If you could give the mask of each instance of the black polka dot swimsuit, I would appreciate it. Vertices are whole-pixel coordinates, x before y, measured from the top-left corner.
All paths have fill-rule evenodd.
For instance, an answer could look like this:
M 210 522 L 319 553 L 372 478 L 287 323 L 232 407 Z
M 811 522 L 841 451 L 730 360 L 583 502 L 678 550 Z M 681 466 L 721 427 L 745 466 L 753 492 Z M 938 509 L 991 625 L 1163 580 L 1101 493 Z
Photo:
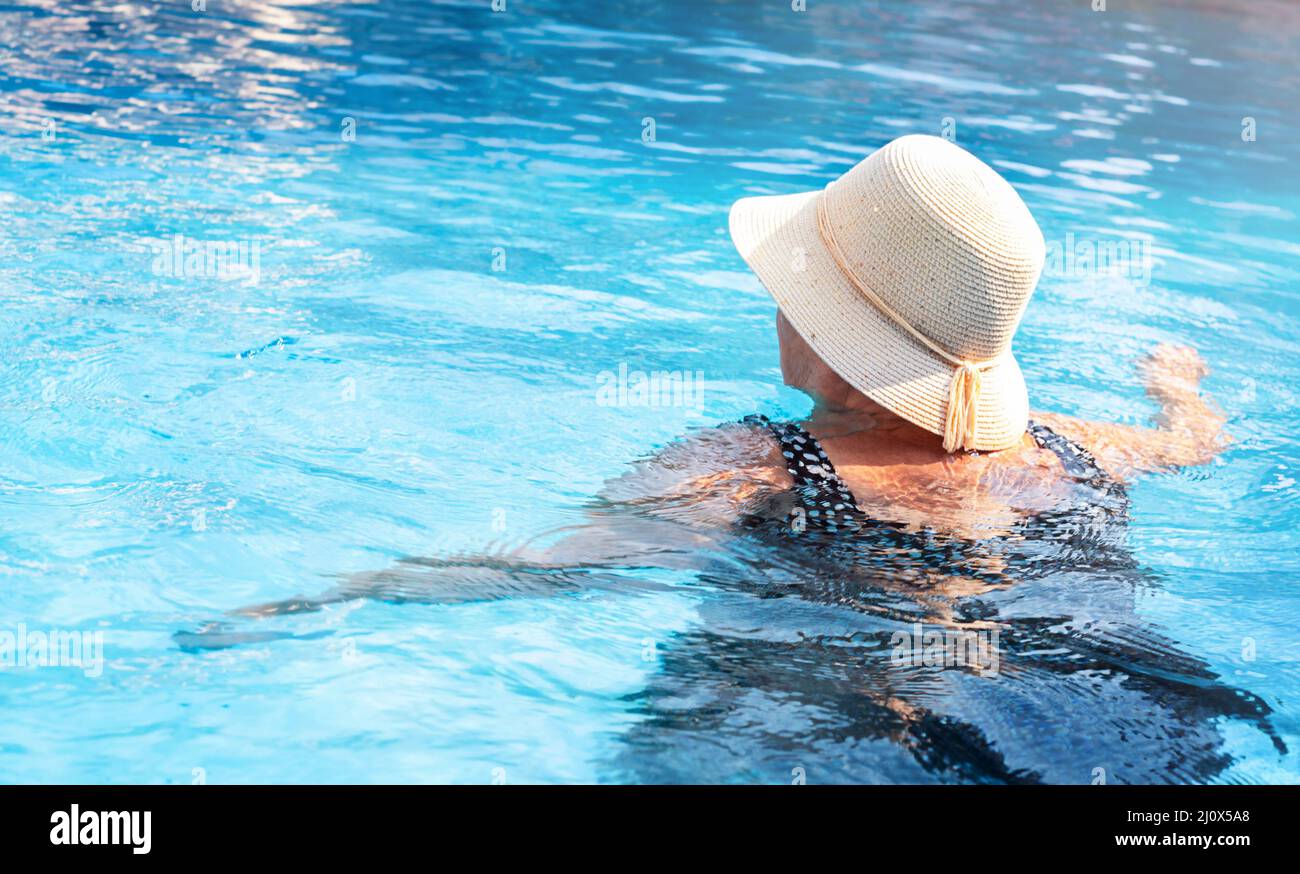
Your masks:
M 766 429 L 779 441 L 787 472 L 793 477 L 796 505 L 790 512 L 787 520 L 793 532 L 816 531 L 828 534 L 860 531 L 865 527 L 898 526 L 871 520 L 861 509 L 848 487 L 837 473 L 821 445 L 807 430 L 793 423 L 773 423 L 765 416 L 756 413 L 741 420 L 747 424 Z M 1123 485 L 1105 473 L 1088 451 L 1042 424 L 1030 422 L 1027 430 L 1039 446 L 1050 450 L 1060 458 L 1067 473 L 1078 480 L 1086 482 L 1105 495 L 1126 503 L 1126 496 Z
M 755 414 L 744 418 L 744 423 L 768 429 L 779 442 L 787 471 L 793 477 L 798 503 L 789 515 L 793 530 L 814 529 L 834 533 L 840 530 L 858 531 L 866 518 L 847 486 L 837 473 L 819 442 L 806 430 L 794 423 L 773 423 L 766 416 Z

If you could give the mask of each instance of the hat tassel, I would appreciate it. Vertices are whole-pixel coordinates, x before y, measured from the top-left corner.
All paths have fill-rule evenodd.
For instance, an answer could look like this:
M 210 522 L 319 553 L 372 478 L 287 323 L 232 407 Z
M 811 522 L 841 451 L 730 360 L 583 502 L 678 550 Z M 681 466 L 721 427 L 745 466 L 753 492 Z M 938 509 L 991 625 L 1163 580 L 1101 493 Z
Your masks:
M 953 452 L 964 446 L 970 448 L 974 442 L 974 436 L 982 378 L 980 370 L 972 364 L 964 363 L 957 367 L 951 380 L 945 424 L 943 447 L 946 452 Z

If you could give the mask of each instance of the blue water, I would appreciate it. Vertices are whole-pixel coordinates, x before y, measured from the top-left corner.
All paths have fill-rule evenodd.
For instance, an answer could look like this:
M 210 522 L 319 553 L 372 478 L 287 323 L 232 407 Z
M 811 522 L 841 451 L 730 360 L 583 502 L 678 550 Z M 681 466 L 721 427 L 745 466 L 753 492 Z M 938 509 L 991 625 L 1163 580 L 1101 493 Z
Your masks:
M 578 520 L 604 481 L 685 431 L 757 412 L 798 416 L 808 401 L 780 385 L 770 301 L 729 244 L 725 213 L 736 197 L 819 188 L 890 137 L 947 131 L 1013 182 L 1049 238 L 1142 239 L 1154 253 L 1149 285 L 1124 276 L 1045 275 L 1016 342 L 1035 408 L 1139 424 L 1153 414 L 1133 362 L 1159 340 L 1195 345 L 1212 368 L 1204 387 L 1226 410 L 1235 444 L 1213 466 L 1143 479 L 1132 488 L 1131 556 L 1143 570 L 1127 606 L 1138 625 L 1202 667 L 1196 674 L 1261 703 L 1266 721 L 1195 711 L 1223 765 L 1208 772 L 1142 774 L 1075 740 L 1078 768 L 1021 767 L 1064 736 L 1046 712 L 1119 720 L 1071 680 L 971 724 L 1019 776 L 1089 783 L 1092 761 L 1115 781 L 1161 779 L 1295 783 L 1300 776 L 1300 441 L 1300 279 L 1296 243 L 1300 13 L 1284 4 L 1134 4 L 876 3 L 667 2 L 456 4 L 396 2 L 137 4 L 41 0 L 0 5 L 0 627 L 103 632 L 102 674 L 69 665 L 0 667 L 0 780 L 175 783 L 304 782 L 790 781 L 800 767 L 809 783 L 996 779 L 997 768 L 959 767 L 929 757 L 859 712 L 876 672 L 855 668 L 857 613 L 795 598 L 761 599 L 687 572 L 646 571 L 661 586 L 444 605 L 361 602 L 253 623 L 295 636 L 197 653 L 175 640 L 237 606 L 321 591 L 339 574 L 384 569 L 403 556 L 502 550 Z M 176 236 L 260 245 L 258 282 L 159 274 L 152 245 Z M 703 372 L 702 404 L 672 408 L 598 404 L 598 375 L 619 368 Z M 694 676 L 716 696 L 696 714 L 682 685 Z M 1134 688 L 1121 669 L 1097 667 L 1090 682 Z

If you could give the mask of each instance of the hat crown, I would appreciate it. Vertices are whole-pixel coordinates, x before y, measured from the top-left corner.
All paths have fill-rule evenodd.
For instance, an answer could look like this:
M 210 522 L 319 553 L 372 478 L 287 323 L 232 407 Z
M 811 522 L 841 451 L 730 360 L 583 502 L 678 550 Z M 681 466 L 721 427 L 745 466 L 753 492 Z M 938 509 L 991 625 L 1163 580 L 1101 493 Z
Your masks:
M 914 329 L 957 358 L 975 362 L 991 360 L 1007 351 L 1038 279 L 1047 250 L 1040 229 L 1013 187 L 985 163 L 942 137 L 909 135 L 896 139 L 864 159 L 828 187 L 824 193 L 827 227 L 855 280 L 868 288 Z

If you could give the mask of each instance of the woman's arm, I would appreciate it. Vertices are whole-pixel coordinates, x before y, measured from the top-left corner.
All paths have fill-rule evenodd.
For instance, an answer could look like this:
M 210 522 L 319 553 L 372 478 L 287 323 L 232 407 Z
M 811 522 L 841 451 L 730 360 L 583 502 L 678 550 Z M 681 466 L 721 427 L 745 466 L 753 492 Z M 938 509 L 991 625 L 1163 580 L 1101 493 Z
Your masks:
M 1227 417 L 1200 393 L 1200 382 L 1209 370 L 1200 355 L 1190 347 L 1161 343 L 1138 365 L 1146 380 L 1146 392 L 1159 406 L 1154 428 L 1088 421 L 1053 413 L 1035 413 L 1034 418 L 1088 449 L 1108 473 L 1125 480 L 1136 473 L 1207 464 L 1226 448 L 1231 439 L 1222 429 Z
M 624 589 L 653 585 L 621 573 L 651 567 L 672 570 L 696 569 L 722 560 L 734 534 L 730 526 L 742 506 L 765 488 L 785 488 L 784 473 L 775 444 L 749 426 L 736 424 L 697 432 L 674 442 L 606 484 L 599 495 L 588 504 L 581 523 L 540 535 L 528 543 L 503 552 L 435 557 L 407 557 L 389 568 L 346 575 L 327 592 L 241 608 L 231 614 L 255 617 L 315 612 L 338 603 L 367 598 L 397 602 L 456 603 L 590 590 L 612 585 Z

